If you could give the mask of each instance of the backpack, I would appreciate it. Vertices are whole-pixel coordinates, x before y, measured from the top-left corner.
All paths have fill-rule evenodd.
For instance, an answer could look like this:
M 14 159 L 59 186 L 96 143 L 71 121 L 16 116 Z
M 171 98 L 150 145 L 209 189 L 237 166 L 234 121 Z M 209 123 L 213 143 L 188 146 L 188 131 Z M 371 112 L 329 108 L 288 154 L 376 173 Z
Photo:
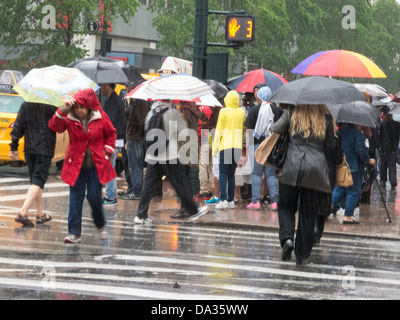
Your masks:
M 149 121 L 147 129 L 144 136 L 144 140 L 145 152 L 147 152 L 148 148 L 152 145 L 157 141 L 158 141 L 158 136 L 154 137 L 154 140 L 150 140 L 150 141 L 146 139 L 147 137 L 148 132 L 153 129 L 159 129 L 165 132 L 163 122 L 163 116 L 169 108 L 164 108 L 164 109 L 153 113 L 150 118 Z M 158 156 L 158 148 L 155 152 L 155 156 Z M 167 147 L 168 145 L 168 140 L 167 138 L 166 145 Z

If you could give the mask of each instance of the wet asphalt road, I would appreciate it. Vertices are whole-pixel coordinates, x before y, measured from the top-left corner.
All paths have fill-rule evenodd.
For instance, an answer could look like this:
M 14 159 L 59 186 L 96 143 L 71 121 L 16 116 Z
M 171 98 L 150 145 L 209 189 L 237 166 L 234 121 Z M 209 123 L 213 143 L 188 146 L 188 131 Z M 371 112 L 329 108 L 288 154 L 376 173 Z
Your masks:
M 78 245 L 64 245 L 63 240 L 67 232 L 68 187 L 53 174 L 48 181 L 44 206 L 53 219 L 50 223 L 28 229 L 13 221 L 21 205 L 30 182 L 25 175 L 0 174 L 0 299 L 39 299 L 43 300 L 66 299 L 80 300 L 87 299 L 182 300 L 291 299 L 396 299 L 400 298 L 400 258 L 399 241 L 347 236 L 324 235 L 321 243 L 314 248 L 312 263 L 305 266 L 297 266 L 294 261 L 280 262 L 280 249 L 277 231 L 248 228 L 225 228 L 220 226 L 180 223 L 173 224 L 133 225 L 134 210 L 126 207 L 110 207 L 106 209 L 108 240 L 100 240 L 90 217 L 90 210 L 85 203 L 82 243 Z M 171 213 L 176 212 L 176 207 L 170 208 L 170 202 L 159 200 L 161 208 Z M 29 215 L 34 218 L 34 211 Z

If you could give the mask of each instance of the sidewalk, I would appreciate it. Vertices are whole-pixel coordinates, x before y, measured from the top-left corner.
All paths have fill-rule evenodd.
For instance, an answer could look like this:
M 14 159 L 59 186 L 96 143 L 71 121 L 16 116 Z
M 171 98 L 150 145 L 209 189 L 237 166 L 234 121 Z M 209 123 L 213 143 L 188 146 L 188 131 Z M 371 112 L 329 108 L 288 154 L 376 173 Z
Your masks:
M 360 214 L 355 216 L 355 219 L 360 221 L 359 225 L 342 225 L 343 215 L 331 216 L 326 220 L 324 234 L 339 234 L 379 238 L 400 240 L 400 190 L 396 191 L 389 191 L 390 187 L 388 183 L 387 190 L 383 190 L 384 197 L 392 223 L 388 223 L 388 218 L 378 187 L 374 184 L 372 189 L 371 204 L 360 204 Z M 214 225 L 241 228 L 254 228 L 275 230 L 279 229 L 278 215 L 277 211 L 270 211 L 267 205 L 263 205 L 263 209 L 259 211 L 246 210 L 246 206 L 250 202 L 244 201 L 241 203 L 237 203 L 235 209 L 216 210 L 214 206 L 209 206 L 209 212 L 198 220 L 190 224 L 205 225 Z M 180 205 L 172 190 L 164 189 L 164 195 L 162 199 L 158 197 L 153 198 L 149 210 L 149 216 L 154 224 L 183 224 L 190 223 L 185 219 L 173 219 L 169 217 L 178 212 Z M 132 204 L 136 210 L 139 201 L 123 200 L 122 199 L 117 202 L 122 202 L 132 210 Z M 205 204 L 201 201 L 196 201 L 200 207 Z

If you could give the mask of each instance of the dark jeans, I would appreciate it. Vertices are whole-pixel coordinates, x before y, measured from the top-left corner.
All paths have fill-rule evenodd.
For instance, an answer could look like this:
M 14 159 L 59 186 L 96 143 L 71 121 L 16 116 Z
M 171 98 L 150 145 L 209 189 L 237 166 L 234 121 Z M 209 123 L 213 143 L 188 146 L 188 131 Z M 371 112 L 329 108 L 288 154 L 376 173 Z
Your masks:
M 164 164 L 148 164 L 144 179 L 144 183 L 138 209 L 137 216 L 142 219 L 148 217 L 148 211 L 150 202 L 156 191 L 159 182 L 163 176 L 164 174 L 171 183 L 178 195 L 181 201 L 181 206 L 184 208 L 192 215 L 197 213 L 197 206 L 193 199 L 193 195 L 191 189 L 191 183 L 185 166 L 178 161 L 176 164 L 172 164 L 168 163 Z
M 242 149 L 227 149 L 220 151 L 219 174 L 220 196 L 221 201 L 228 200 L 228 202 L 234 201 L 235 189 L 235 171 L 242 152 Z M 228 183 L 228 195 L 227 192 L 227 181 Z
M 87 188 L 87 198 L 92 210 L 92 215 L 95 224 L 98 229 L 101 229 L 105 224 L 103 209 L 102 188 L 98 176 L 96 168 L 92 167 L 93 168 L 81 168 L 80 174 L 74 187 L 70 187 L 69 215 L 68 218 L 68 233 L 79 236 L 81 235 L 82 211 L 86 188 Z
M 129 168 L 130 175 L 130 179 L 132 186 L 131 190 L 127 190 L 133 192 L 137 196 L 141 196 L 142 192 L 143 180 L 143 167 L 144 155 L 142 143 L 137 141 L 129 140 L 127 142 L 127 152 Z
M 278 206 L 279 228 L 279 239 L 282 246 L 285 239 L 290 239 L 294 240 L 295 228 L 295 214 L 298 209 L 299 215 L 298 224 L 295 242 L 295 254 L 297 259 L 307 259 L 310 255 L 314 242 L 314 229 L 318 207 L 320 204 L 321 192 L 315 190 L 299 187 L 294 187 L 280 183 L 279 184 L 279 199 Z
M 387 171 L 389 171 L 389 181 L 390 183 L 392 188 L 397 186 L 397 178 L 396 167 L 397 155 L 397 151 L 393 152 L 380 152 L 380 178 L 381 182 L 386 183 L 387 179 Z

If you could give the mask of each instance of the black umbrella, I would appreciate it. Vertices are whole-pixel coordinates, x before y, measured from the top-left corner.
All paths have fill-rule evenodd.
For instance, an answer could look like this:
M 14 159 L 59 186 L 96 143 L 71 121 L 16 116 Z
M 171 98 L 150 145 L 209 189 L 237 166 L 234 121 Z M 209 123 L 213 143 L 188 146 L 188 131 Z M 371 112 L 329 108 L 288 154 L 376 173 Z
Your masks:
M 78 60 L 68 65 L 68 67 L 75 68 L 79 69 L 87 76 L 94 81 L 99 84 L 106 83 L 117 83 L 133 85 L 137 85 L 146 80 L 133 67 L 126 63 L 118 60 L 101 57 L 94 57 L 92 58 L 87 58 Z
M 271 102 L 286 104 L 298 105 L 309 104 L 313 105 L 318 104 L 332 105 L 345 103 L 358 100 L 365 101 L 366 97 L 354 86 L 351 83 L 325 77 L 313 76 L 289 82 L 278 88 L 272 95 L 269 100 Z
M 227 87 L 221 83 L 217 81 L 212 79 L 207 79 L 209 80 L 203 80 L 214 90 L 215 94 L 214 95 L 218 100 L 224 97 L 228 92 L 229 91 Z
M 339 105 L 328 105 L 328 107 L 337 122 L 342 123 L 340 122 L 354 124 L 373 128 L 378 126 L 380 122 L 380 113 L 377 108 L 374 107 L 369 103 L 365 101 L 354 101 Z

